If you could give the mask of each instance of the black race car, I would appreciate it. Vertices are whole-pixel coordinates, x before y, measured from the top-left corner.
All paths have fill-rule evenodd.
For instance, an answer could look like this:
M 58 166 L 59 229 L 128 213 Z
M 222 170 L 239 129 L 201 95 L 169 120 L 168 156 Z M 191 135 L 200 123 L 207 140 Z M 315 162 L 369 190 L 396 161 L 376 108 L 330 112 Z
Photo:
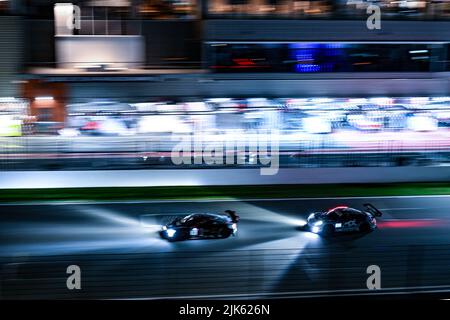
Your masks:
M 368 232 L 374 230 L 376 227 L 376 217 L 379 217 L 383 214 L 371 204 L 364 204 L 364 210 L 359 210 L 343 206 L 336 207 L 325 212 L 319 212 L 310 214 L 307 220 L 306 228 L 310 231 L 325 236 L 330 236 L 336 233 L 353 232 Z
M 198 213 L 192 214 L 182 217 L 177 217 L 169 223 L 163 226 L 160 232 L 161 237 L 170 241 L 175 241 L 191 239 L 222 238 L 227 238 L 232 235 L 235 235 L 237 231 L 237 224 L 239 220 L 239 216 L 233 211 L 227 210 L 224 215 L 208 213 Z

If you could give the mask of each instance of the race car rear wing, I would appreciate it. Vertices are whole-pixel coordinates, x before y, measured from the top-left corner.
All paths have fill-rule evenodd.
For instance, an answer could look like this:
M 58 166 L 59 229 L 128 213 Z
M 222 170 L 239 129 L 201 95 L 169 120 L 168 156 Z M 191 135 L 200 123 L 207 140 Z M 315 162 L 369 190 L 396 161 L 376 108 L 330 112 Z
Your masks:
M 371 204 L 367 203 L 368 204 L 364 204 L 365 209 L 371 214 L 376 217 L 380 217 L 382 216 L 382 212 L 380 211 L 375 207 Z
M 229 215 L 232 221 L 232 222 L 236 223 L 238 222 L 240 218 L 236 213 L 235 211 L 231 210 L 226 210 L 225 213 Z

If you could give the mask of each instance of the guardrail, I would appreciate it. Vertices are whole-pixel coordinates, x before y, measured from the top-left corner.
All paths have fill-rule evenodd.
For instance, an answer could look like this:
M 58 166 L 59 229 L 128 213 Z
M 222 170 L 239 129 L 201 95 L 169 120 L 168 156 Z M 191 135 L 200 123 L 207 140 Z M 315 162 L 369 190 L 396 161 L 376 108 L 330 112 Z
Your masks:
M 333 183 L 374 183 L 450 181 L 450 144 L 449 140 L 395 141 L 372 141 L 350 145 L 334 140 L 328 135 L 315 135 L 314 140 L 297 138 L 280 140 L 278 148 L 274 150 L 268 147 L 266 158 L 269 162 L 261 162 L 263 154 L 255 148 L 255 141 L 249 139 L 243 149 L 224 150 L 216 155 L 214 163 L 208 162 L 204 152 L 207 147 L 216 144 L 221 148 L 221 140 L 207 139 L 195 148 L 180 152 L 178 156 L 186 157 L 182 163 L 176 163 L 172 157 L 172 150 L 179 143 L 181 136 L 160 134 L 156 135 L 116 137 L 25 137 L 0 139 L 0 188 L 36 188 L 162 186 L 229 185 L 298 184 Z M 263 168 L 273 168 L 271 175 L 265 175 Z M 239 142 L 240 136 L 236 135 L 235 142 Z
M 260 169 L 215 169 L 211 168 L 197 169 L 117 170 L 53 171 L 0 171 L 0 189 L 62 188 L 116 187 L 170 186 L 203 186 L 226 185 L 263 185 L 286 184 L 314 184 L 377 183 L 416 182 L 450 182 L 450 166 L 442 167 L 366 167 L 344 168 L 281 168 L 275 175 L 262 175 Z
M 234 147 L 230 149 L 224 144 L 225 139 L 219 135 L 205 137 L 191 150 L 182 150 L 180 154 L 191 160 L 175 166 L 172 156 L 172 151 L 183 138 L 189 137 L 196 141 L 195 136 L 171 135 L 154 135 L 113 137 L 34 137 L 0 138 L 0 171 L 40 170 L 107 170 L 184 169 L 261 168 L 259 146 L 257 140 L 243 140 L 239 134 L 232 139 Z M 327 135 L 285 137 L 278 141 L 277 148 L 273 150 L 269 140 L 267 148 L 270 158 L 278 157 L 280 168 L 321 168 L 362 167 L 445 166 L 450 164 L 450 141 L 442 138 L 434 140 L 411 141 L 393 140 L 349 141 L 337 139 Z M 215 154 L 216 164 L 207 164 L 204 158 L 204 150 L 216 146 L 221 153 Z M 244 147 L 239 149 L 235 146 L 239 144 Z

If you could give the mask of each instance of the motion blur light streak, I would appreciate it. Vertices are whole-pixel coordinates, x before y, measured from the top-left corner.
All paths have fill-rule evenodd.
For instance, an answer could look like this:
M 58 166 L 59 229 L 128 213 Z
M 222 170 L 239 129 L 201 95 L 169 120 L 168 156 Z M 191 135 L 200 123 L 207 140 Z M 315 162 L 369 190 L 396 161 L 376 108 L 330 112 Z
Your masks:
M 171 246 L 167 242 L 160 239 L 151 239 L 147 234 L 138 238 L 135 236 L 128 238 L 121 234 L 119 239 L 117 235 L 111 239 L 105 239 L 100 236 L 95 239 L 90 239 L 74 241 L 69 240 L 56 242 L 41 242 L 43 243 L 36 242 L 32 244 L 25 244 L 5 245 L 0 251 L 2 253 L 16 252 L 22 255 L 37 256 L 46 256 L 59 255 L 74 254 L 97 253 L 106 250 L 112 250 L 117 253 L 124 252 L 128 252 L 132 247 L 134 252 L 147 251 L 149 247 L 155 247 L 168 248 Z
M 411 219 L 403 219 L 401 220 L 385 220 L 381 221 L 377 224 L 379 228 L 420 228 L 427 227 L 442 226 L 446 221 L 435 219 L 420 219 L 415 220 Z
M 146 227 L 116 224 L 112 226 L 104 221 L 92 222 L 89 224 L 74 223 L 68 222 L 64 224 L 51 222 L 34 224 L 31 226 L 28 224 L 2 224 L 1 228 L 6 228 L 11 231 L 3 234 L 11 241 L 17 241 L 12 245 L 5 245 L 1 247 L 0 253 L 7 254 L 11 252 L 21 252 L 30 255 L 41 255 L 68 254 L 107 250 L 111 249 L 116 250 L 123 250 L 127 251 L 131 248 L 137 250 L 156 246 L 162 248 L 170 246 L 165 242 L 156 237 L 156 233 L 160 226 Z M 30 241 L 22 241 L 24 236 Z M 93 223 L 95 227 L 91 225 Z
M 305 236 L 306 238 L 313 239 L 319 239 L 320 237 L 318 234 L 314 233 L 306 233 Z
M 258 241 L 258 243 L 242 247 L 241 250 L 262 250 L 290 248 L 291 254 L 283 259 L 278 261 L 277 267 L 273 269 L 271 277 L 264 280 L 264 290 L 272 290 L 277 286 L 279 282 L 292 267 L 295 262 L 299 259 L 304 248 L 312 241 L 314 242 L 319 240 L 318 237 L 311 236 L 310 232 L 300 232 L 297 230 L 298 234 L 288 237 L 284 236 L 283 239 L 264 241 Z M 242 209 L 248 212 L 258 212 L 257 217 L 253 216 L 246 216 L 242 219 L 248 222 L 248 220 L 264 222 L 275 225 L 277 224 L 286 225 L 286 229 L 296 230 L 296 228 L 303 227 L 307 222 L 301 218 L 297 218 L 259 207 L 250 203 L 241 203 L 244 207 L 248 207 L 248 209 Z
M 242 202 L 241 204 L 246 212 L 259 212 L 255 215 L 246 216 L 245 219 L 246 221 L 250 220 L 253 221 L 266 222 L 279 223 L 287 225 L 294 227 L 305 226 L 306 222 L 303 218 L 299 217 L 300 218 L 290 216 L 280 213 L 259 207 L 251 202 Z
M 141 227 L 150 232 L 156 232 L 162 229 L 167 231 L 167 228 L 163 225 L 166 223 L 171 219 L 172 219 L 172 215 L 162 214 L 143 214 L 139 216 L 139 218 Z M 185 214 L 181 214 L 179 215 L 183 215 Z
M 244 250 L 266 250 L 275 249 L 282 250 L 286 248 L 290 248 L 290 254 L 277 262 L 276 267 L 272 267 L 271 272 L 271 277 L 265 277 L 264 282 L 263 291 L 272 291 L 279 283 L 279 282 L 294 265 L 301 259 L 303 264 L 308 262 L 302 260 L 301 255 L 304 248 L 312 241 L 318 241 L 318 239 L 313 237 L 308 236 L 308 233 L 299 233 L 297 235 L 283 239 L 268 241 L 241 248 Z
M 156 237 L 156 231 L 160 229 L 160 225 L 154 224 L 148 224 L 143 227 L 139 221 L 105 208 L 100 208 L 99 206 L 81 205 L 74 205 L 74 211 L 70 218 L 83 221 L 85 215 L 89 216 L 88 220 L 90 224 L 75 223 L 68 221 L 64 224 L 60 223 L 56 224 L 52 222 L 40 222 L 31 226 L 25 223 L 7 224 L 0 225 L 11 231 L 10 240 L 14 239 L 18 237 L 20 243 L 20 235 L 26 234 L 27 237 L 33 239 L 33 243 L 29 243 L 3 246 L 0 251 L 9 252 L 14 251 L 40 255 L 72 253 L 103 250 L 108 249 L 128 250 L 130 248 L 146 248 L 150 246 L 168 247 L 167 243 Z M 48 236 L 46 241 L 40 240 L 43 236 Z M 15 236 L 16 231 L 20 229 L 20 233 Z M 52 243 L 47 240 L 52 238 Z M 95 227 L 91 226 L 95 223 Z
M 141 225 L 138 221 L 122 215 L 116 212 L 95 206 L 89 206 L 85 207 L 81 206 L 77 208 L 77 212 L 87 215 L 100 218 L 105 221 L 123 225 L 130 227 L 135 227 L 137 228 Z
M 98 226 L 92 226 L 79 223 L 78 224 L 70 223 L 65 224 L 61 223 L 53 223 L 49 222 L 47 223 L 33 223 L 32 227 L 31 225 L 26 223 L 20 224 L 1 224 L 1 227 L 7 229 L 1 234 L 13 238 L 17 228 L 18 229 L 30 236 L 36 237 L 45 236 L 56 239 L 61 237 L 63 238 L 69 235 L 75 239 L 79 236 L 81 240 L 84 236 L 99 235 L 106 237 L 111 236 L 128 235 L 133 234 L 129 226 L 103 226 L 99 224 Z M 160 229 L 160 226 L 153 225 L 149 227 L 145 226 L 147 232 L 155 231 Z

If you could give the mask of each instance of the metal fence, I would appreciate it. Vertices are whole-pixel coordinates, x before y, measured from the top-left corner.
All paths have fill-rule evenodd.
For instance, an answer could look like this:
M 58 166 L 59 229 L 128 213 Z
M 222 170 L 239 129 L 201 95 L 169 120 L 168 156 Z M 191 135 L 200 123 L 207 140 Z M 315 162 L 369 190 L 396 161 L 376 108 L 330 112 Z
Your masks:
M 267 141 L 267 147 L 262 149 L 257 141 L 243 140 L 239 136 L 231 142 L 232 149 L 218 136 L 213 140 L 204 140 L 194 146 L 195 136 L 154 135 L 115 137 L 76 137 L 72 138 L 56 137 L 32 137 L 0 138 L 0 170 L 65 170 L 130 169 L 219 168 L 255 168 L 263 166 L 260 161 L 266 150 L 269 157 L 278 157 L 280 167 L 375 167 L 398 166 L 435 166 L 448 165 L 450 161 L 450 142 L 446 140 L 426 140 L 412 143 L 404 141 L 376 140 L 351 146 L 342 141 L 338 141 L 329 135 L 318 135 L 314 140 L 288 139 L 278 140 L 276 146 Z M 183 138 L 193 142 L 191 150 L 179 150 L 178 155 L 185 157 L 185 162 L 175 164 L 172 153 Z M 205 150 L 218 150 L 214 155 L 214 163 L 206 160 Z

